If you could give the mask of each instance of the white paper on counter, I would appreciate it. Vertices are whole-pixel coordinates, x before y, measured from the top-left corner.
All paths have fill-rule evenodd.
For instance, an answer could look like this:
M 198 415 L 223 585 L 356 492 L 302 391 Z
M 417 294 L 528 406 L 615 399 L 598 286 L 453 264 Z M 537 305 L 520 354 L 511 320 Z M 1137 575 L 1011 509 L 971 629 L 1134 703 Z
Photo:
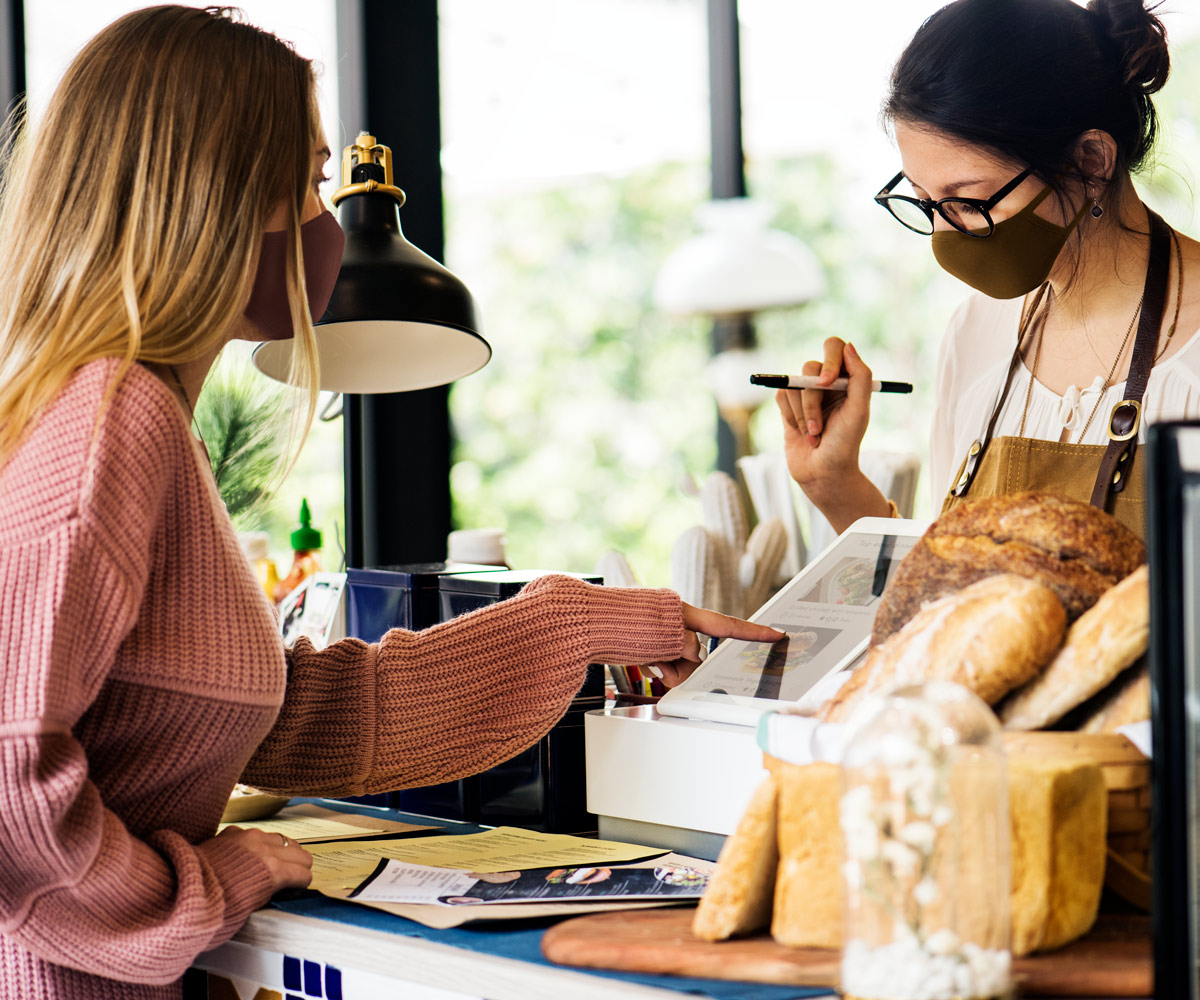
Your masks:
M 381 869 L 370 877 L 370 881 L 362 885 L 351 894 L 351 898 L 366 901 L 375 900 L 396 903 L 423 904 L 442 904 L 443 899 L 465 896 L 478 880 L 478 875 L 466 872 L 405 863 L 389 859 L 381 862 Z
M 407 918 L 429 927 L 444 929 L 482 920 L 489 921 L 573 916 L 597 912 L 695 904 L 695 897 L 657 896 L 648 900 L 597 898 L 578 898 L 561 901 L 549 898 L 483 905 L 428 903 L 398 903 L 369 898 L 360 893 L 351 898 L 353 887 L 337 890 L 322 890 L 324 895 L 357 903 Z M 699 873 L 712 873 L 716 863 L 669 853 L 641 862 L 635 862 L 627 866 L 656 868 L 668 865 L 677 866 Z M 451 874 L 462 875 L 462 869 Z

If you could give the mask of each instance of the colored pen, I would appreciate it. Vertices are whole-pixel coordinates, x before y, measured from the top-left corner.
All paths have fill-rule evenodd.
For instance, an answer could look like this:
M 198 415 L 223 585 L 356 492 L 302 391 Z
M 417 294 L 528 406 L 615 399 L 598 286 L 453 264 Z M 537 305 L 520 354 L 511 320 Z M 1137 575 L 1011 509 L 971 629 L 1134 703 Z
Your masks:
M 632 686 L 627 672 L 625 666 L 610 664 L 609 669 L 616 691 L 627 694 L 632 693 Z
M 844 377 L 835 379 L 829 384 L 818 384 L 818 376 L 756 374 L 749 376 L 752 384 L 776 388 L 799 389 L 811 389 L 825 391 L 844 391 L 848 385 L 848 379 Z M 872 382 L 872 391 L 890 393 L 910 393 L 914 390 L 911 383 L 877 380 Z

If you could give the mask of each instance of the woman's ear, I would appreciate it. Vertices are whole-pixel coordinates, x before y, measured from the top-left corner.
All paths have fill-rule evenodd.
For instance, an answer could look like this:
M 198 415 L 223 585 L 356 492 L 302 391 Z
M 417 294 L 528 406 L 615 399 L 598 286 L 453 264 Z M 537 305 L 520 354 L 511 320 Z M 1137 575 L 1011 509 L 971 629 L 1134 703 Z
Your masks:
M 1111 135 L 1105 131 L 1093 129 L 1081 134 L 1078 138 L 1074 152 L 1074 161 L 1088 190 L 1089 197 L 1101 197 L 1115 173 L 1117 160 L 1117 144 Z

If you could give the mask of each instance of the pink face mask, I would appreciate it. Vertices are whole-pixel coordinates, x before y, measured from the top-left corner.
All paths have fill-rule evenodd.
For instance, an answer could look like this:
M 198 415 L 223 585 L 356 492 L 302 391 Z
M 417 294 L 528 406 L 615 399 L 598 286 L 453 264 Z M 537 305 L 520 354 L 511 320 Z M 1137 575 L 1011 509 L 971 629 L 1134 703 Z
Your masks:
M 294 335 L 285 278 L 288 247 L 288 231 L 270 231 L 264 233 L 254 282 L 249 302 L 244 313 L 268 340 L 290 340 Z M 324 211 L 300 227 L 301 243 L 309 309 L 313 321 L 318 320 L 326 310 L 339 272 L 346 237 L 330 211 Z

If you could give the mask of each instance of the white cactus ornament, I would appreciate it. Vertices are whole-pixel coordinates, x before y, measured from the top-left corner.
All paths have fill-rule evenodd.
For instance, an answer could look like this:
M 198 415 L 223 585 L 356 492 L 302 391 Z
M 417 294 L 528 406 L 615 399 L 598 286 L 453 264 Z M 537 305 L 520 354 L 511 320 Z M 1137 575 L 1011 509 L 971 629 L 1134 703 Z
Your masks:
M 687 529 L 677 540 L 672 551 L 672 586 L 685 602 L 741 617 L 752 615 L 770 596 L 776 574 L 786 552 L 787 536 L 784 524 L 779 518 L 763 521 L 747 534 L 747 519 L 737 487 L 732 478 L 723 472 L 713 472 L 700 490 L 703 525 Z

